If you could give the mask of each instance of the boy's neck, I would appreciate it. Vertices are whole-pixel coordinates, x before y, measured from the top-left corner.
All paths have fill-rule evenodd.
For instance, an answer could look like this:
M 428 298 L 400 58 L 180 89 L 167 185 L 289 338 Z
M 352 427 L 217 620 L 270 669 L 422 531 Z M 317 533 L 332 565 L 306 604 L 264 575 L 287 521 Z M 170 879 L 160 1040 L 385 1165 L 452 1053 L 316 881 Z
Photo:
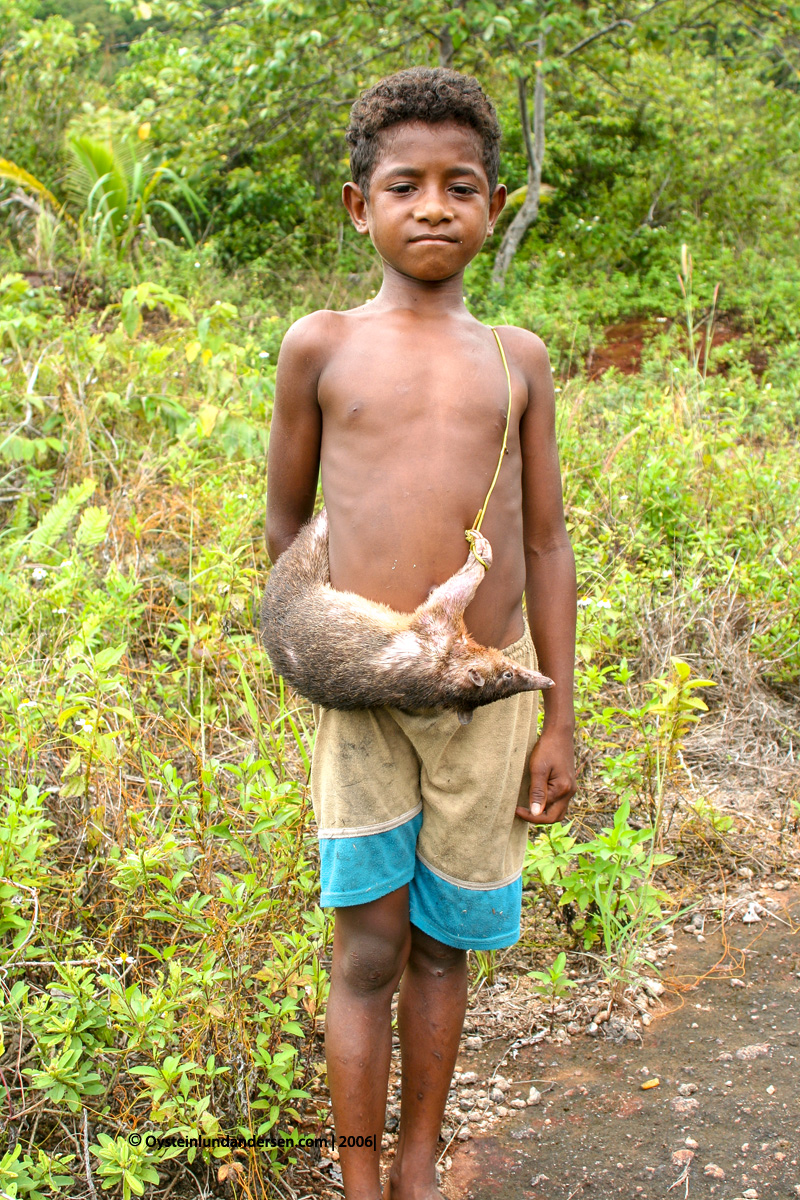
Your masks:
M 380 307 L 384 309 L 403 309 L 413 311 L 416 315 L 426 318 L 438 318 L 456 315 L 463 315 L 466 311 L 463 294 L 463 271 L 447 279 L 433 281 L 421 280 L 404 275 L 389 264 L 384 262 L 384 278 L 378 293 L 371 302 L 371 307 Z

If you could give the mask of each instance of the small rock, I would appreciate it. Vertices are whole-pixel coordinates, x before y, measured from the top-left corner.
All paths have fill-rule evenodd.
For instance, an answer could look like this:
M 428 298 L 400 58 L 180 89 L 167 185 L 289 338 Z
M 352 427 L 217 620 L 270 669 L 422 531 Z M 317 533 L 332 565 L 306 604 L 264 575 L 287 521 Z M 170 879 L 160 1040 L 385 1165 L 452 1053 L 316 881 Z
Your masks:
M 526 1102 L 523 1100 L 518 1098 L 510 1101 L 510 1107 L 517 1109 L 524 1109 L 526 1106 Z
M 657 1076 L 643 1081 L 640 1086 L 641 1090 L 649 1090 L 658 1087 L 660 1084 L 660 1080 Z
M 471 1139 L 471 1131 L 469 1125 L 465 1125 L 460 1129 L 459 1129 L 456 1135 L 457 1140 L 465 1142 Z
M 507 1116 L 509 1109 L 502 1105 L 498 1105 L 495 1111 L 497 1116 L 502 1118 Z
M 469 1086 L 475 1084 L 478 1080 L 478 1076 L 476 1072 L 472 1071 L 469 1071 L 462 1073 L 459 1082 L 459 1086 Z
M 505 1098 L 502 1090 L 497 1087 L 493 1087 L 490 1094 L 490 1100 L 496 1104 L 502 1104 Z
M 589 1036 L 596 1037 L 599 1035 L 599 1027 L 596 1022 L 592 1021 L 587 1027 L 586 1031 Z
M 696 939 L 698 943 L 704 943 L 706 939 L 704 935 L 702 934 L 697 934 Z
M 771 885 L 774 890 L 782 891 L 788 889 L 789 885 L 787 881 L 783 880 L 777 880 Z
M 694 1150 L 686 1148 L 688 1149 L 680 1149 L 674 1152 L 671 1157 L 674 1166 L 684 1166 L 692 1161 L 694 1157 Z
M 527 1100 L 527 1104 L 531 1106 L 540 1105 L 542 1097 L 540 1091 L 535 1086 L 530 1088 Z
M 751 868 L 744 866 L 746 867 L 740 867 L 737 872 L 740 876 L 746 879 L 753 879 L 753 872 Z
M 721 1052 L 717 1057 L 717 1061 L 724 1062 L 733 1061 L 733 1055 L 729 1052 Z
M 465 1040 L 464 1045 L 467 1050 L 472 1050 L 474 1051 L 482 1049 L 483 1045 L 483 1039 L 479 1036 L 475 1036 L 467 1037 Z
M 535 1187 L 539 1186 L 543 1182 L 549 1181 L 549 1177 L 545 1174 L 541 1173 L 532 1177 L 530 1181 L 530 1186 Z
M 736 978 L 730 979 L 730 986 L 736 988 L 744 988 L 745 984 L 743 980 Z
M 452 1159 L 449 1155 L 445 1157 L 443 1166 L 445 1171 L 451 1170 L 452 1166 Z
M 567 1024 L 566 1028 L 568 1033 L 573 1035 L 577 1035 L 581 1033 L 583 1028 L 577 1021 L 572 1021 Z
M 759 1043 L 739 1048 L 735 1053 L 737 1059 L 745 1061 L 750 1061 L 756 1058 L 769 1055 L 771 1047 L 769 1043 Z
M 656 998 L 660 997 L 664 991 L 664 984 L 659 980 L 647 978 L 648 979 L 643 980 L 642 986 L 652 996 Z
M 758 907 L 756 902 L 751 902 L 742 917 L 742 923 L 749 924 L 761 921 L 758 911 Z
M 773 1085 L 769 1085 L 766 1090 L 766 1091 L 768 1095 L 772 1095 L 775 1093 L 775 1089 Z
M 758 1191 L 754 1188 L 749 1188 L 742 1192 L 743 1200 L 758 1200 Z
M 725 1180 L 725 1173 L 723 1169 L 713 1162 L 705 1165 L 704 1170 L 704 1175 L 708 1177 L 720 1180 Z
M 677 1097 L 673 1097 L 670 1101 L 670 1108 L 677 1114 L 685 1115 L 695 1112 L 699 1107 L 699 1101 L 693 1098 Z
M 691 1082 L 686 1083 L 681 1083 L 678 1087 L 679 1096 L 687 1097 L 692 1095 L 698 1090 L 696 1084 Z
M 504 1077 L 500 1075 L 496 1075 L 493 1081 L 493 1086 L 504 1092 L 508 1091 L 511 1085 L 509 1081 Z
M 652 1018 L 650 1014 L 645 1012 L 646 1013 L 642 1013 L 641 1018 L 642 1025 L 645 1027 L 649 1027 L 652 1022 Z
M 693 1137 L 687 1137 L 684 1144 L 689 1148 L 693 1150 L 698 1150 L 699 1144 Z
M 390 1133 L 396 1131 L 399 1125 L 399 1118 L 395 1115 L 389 1115 L 385 1122 L 385 1130 Z
M 459 1106 L 462 1111 L 471 1111 L 475 1106 L 475 1098 L 462 1096 L 459 1101 Z

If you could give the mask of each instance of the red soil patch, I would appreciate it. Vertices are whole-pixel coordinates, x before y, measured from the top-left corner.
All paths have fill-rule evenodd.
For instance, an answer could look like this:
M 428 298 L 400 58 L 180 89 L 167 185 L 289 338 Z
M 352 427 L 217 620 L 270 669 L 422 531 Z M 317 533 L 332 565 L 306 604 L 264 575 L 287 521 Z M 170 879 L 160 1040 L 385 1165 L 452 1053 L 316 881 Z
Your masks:
M 592 348 L 586 358 L 585 365 L 586 373 L 590 379 L 599 378 L 604 372 L 613 367 L 622 374 L 629 375 L 637 374 L 640 370 L 643 348 L 659 331 L 671 328 L 673 322 L 656 322 L 652 319 L 632 318 L 623 322 L 606 327 L 601 344 Z M 710 347 L 715 348 L 740 338 L 741 334 L 730 321 L 722 319 L 715 323 Z M 763 374 L 768 362 L 767 354 L 763 349 L 749 348 L 747 357 L 757 375 Z M 696 333 L 695 353 L 699 353 L 699 361 L 702 366 L 705 356 L 706 331 L 704 327 Z

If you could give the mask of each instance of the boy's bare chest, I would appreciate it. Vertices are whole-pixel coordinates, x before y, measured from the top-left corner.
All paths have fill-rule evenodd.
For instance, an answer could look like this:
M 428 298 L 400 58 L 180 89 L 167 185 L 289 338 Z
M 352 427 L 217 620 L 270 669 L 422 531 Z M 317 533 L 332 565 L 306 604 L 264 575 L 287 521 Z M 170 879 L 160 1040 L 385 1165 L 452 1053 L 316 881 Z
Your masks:
M 318 396 L 325 424 L 344 430 L 380 433 L 391 427 L 396 436 L 452 431 L 454 436 L 463 436 L 471 430 L 481 439 L 497 427 L 504 428 L 508 403 L 508 385 L 498 355 L 455 347 L 439 348 L 411 344 L 392 348 L 363 344 L 333 356 L 320 378 Z

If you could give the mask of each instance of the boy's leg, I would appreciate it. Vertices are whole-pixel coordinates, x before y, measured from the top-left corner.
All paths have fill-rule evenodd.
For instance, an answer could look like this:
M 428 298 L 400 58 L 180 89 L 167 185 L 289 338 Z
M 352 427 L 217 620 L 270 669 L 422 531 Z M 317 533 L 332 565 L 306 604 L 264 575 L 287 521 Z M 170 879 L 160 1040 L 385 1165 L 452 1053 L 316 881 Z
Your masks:
M 448 1092 L 456 1060 L 467 1001 L 467 952 L 441 943 L 411 925 L 411 949 L 400 989 L 398 1017 L 402 1062 L 402 1101 L 400 1133 L 396 1157 L 390 1172 L 389 1200 L 440 1200 L 441 1194 L 436 1186 L 435 1166 L 438 1142 Z
M 346 1200 L 379 1200 L 381 1193 L 379 1167 L 391 1053 L 391 999 L 409 956 L 411 936 L 408 914 L 408 886 L 368 903 L 336 909 L 330 992 L 327 1010 L 325 1040 L 328 1080 L 337 1135 L 354 1138 L 373 1135 L 375 1148 L 339 1146 L 339 1150 Z

